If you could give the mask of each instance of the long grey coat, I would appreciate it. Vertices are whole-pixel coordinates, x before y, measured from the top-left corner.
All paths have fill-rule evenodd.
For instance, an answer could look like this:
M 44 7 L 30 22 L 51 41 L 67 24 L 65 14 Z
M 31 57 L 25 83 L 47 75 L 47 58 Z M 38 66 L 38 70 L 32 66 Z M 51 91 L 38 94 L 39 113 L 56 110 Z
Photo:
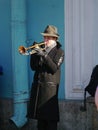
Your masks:
M 32 70 L 35 71 L 34 78 L 32 85 L 30 100 L 29 106 L 28 109 L 28 115 L 27 113 L 28 118 L 42 119 L 49 120 L 55 120 L 59 121 L 59 114 L 58 97 L 58 89 L 60 81 L 60 67 L 63 61 L 64 57 L 64 52 L 61 48 L 61 46 L 58 42 L 57 45 L 57 46 L 52 49 L 48 54 L 46 58 L 42 59 L 42 58 L 35 54 L 31 55 L 30 63 L 31 67 Z

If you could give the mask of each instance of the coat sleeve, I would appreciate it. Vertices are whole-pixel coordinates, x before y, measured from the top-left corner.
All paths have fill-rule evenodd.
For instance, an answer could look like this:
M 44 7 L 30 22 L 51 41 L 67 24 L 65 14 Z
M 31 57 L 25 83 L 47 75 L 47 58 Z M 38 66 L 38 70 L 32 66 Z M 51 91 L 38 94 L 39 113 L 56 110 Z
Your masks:
M 45 62 L 48 67 L 51 71 L 53 73 L 55 73 L 59 68 L 63 62 L 64 60 L 64 51 L 60 49 L 59 49 L 54 59 L 51 59 L 49 55 L 48 54 L 45 58 Z
M 30 60 L 30 66 L 33 71 L 34 69 L 34 71 L 39 69 L 39 58 L 36 54 L 32 54 L 34 55 L 31 55 Z

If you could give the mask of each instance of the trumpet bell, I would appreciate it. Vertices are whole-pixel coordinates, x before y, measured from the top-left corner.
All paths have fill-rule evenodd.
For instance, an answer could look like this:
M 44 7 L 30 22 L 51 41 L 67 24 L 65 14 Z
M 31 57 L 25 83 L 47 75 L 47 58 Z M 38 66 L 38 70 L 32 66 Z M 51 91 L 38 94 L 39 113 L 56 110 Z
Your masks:
M 24 46 L 20 46 L 18 50 L 20 54 L 24 54 L 26 51 L 25 47 Z

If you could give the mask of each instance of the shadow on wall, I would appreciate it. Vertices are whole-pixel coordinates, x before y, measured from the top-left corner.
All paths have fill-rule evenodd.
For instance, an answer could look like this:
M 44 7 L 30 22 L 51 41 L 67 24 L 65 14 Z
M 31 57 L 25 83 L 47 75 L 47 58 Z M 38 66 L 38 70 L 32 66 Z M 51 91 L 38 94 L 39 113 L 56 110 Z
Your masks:
M 3 75 L 3 68 L 0 64 L 0 75 Z

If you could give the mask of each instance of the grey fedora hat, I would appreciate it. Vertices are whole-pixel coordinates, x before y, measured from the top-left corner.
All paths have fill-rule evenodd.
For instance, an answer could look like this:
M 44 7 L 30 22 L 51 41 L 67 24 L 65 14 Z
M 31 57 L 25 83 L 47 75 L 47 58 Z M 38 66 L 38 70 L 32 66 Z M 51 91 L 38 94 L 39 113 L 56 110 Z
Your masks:
M 43 33 L 40 33 L 44 36 L 50 36 L 57 37 L 58 39 L 59 35 L 57 31 L 57 28 L 56 27 L 52 25 L 48 25 L 45 29 Z

